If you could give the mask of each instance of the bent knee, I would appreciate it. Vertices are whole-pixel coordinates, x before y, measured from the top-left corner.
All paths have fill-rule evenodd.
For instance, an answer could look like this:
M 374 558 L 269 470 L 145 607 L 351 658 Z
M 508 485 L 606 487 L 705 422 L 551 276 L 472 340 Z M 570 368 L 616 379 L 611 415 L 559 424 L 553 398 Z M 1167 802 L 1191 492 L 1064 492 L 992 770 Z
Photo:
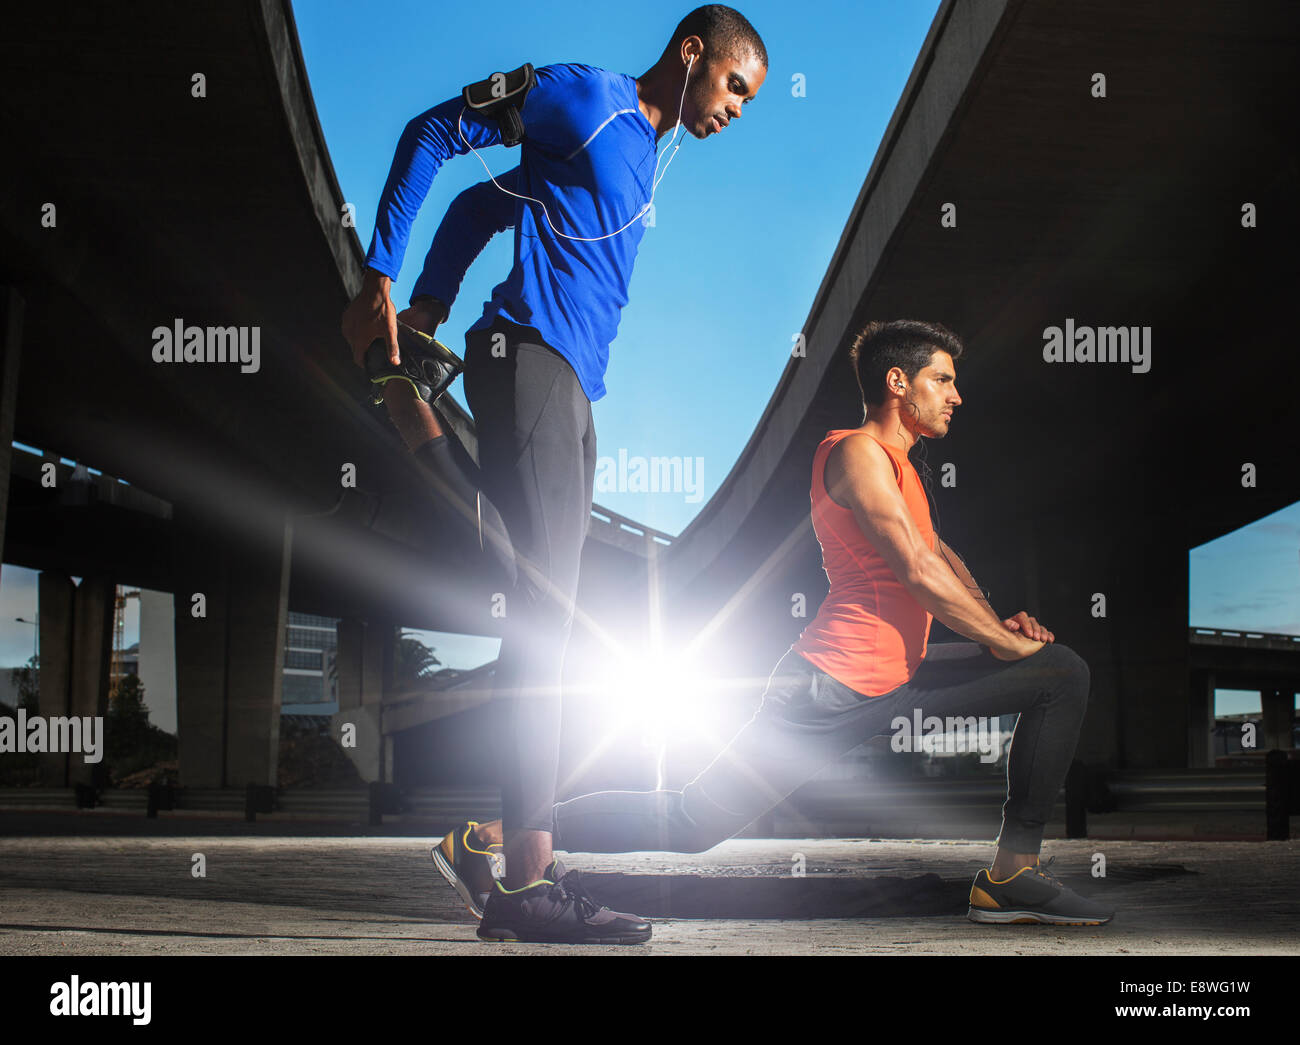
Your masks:
M 1049 670 L 1060 679 L 1062 690 L 1086 705 L 1090 690 L 1091 672 L 1088 663 L 1069 646 L 1058 643 L 1051 643 L 1039 650 L 1045 657 Z

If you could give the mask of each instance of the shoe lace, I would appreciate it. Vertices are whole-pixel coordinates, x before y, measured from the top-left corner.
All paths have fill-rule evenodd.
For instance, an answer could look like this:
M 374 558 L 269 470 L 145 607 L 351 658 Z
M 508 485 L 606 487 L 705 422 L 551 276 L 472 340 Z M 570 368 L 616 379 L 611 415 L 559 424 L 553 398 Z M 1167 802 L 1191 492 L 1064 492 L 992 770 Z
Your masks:
M 1034 871 L 1037 875 L 1045 879 L 1050 883 L 1059 889 L 1065 889 L 1065 886 L 1051 869 L 1055 861 L 1055 856 L 1051 856 L 1045 863 L 1041 862 L 1035 866 Z
M 581 871 L 574 870 L 566 873 L 556 885 L 562 896 L 573 903 L 583 921 L 594 916 L 602 907 L 586 893 L 581 877 Z

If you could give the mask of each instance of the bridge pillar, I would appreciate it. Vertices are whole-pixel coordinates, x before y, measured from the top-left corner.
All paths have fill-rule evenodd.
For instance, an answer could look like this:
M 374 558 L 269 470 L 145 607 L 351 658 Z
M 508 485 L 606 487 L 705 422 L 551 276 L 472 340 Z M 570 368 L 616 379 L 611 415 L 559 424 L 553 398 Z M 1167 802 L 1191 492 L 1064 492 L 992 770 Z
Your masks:
M 1115 501 L 1125 509 L 1108 509 L 1101 501 L 1097 516 L 1085 515 L 1077 504 L 1034 516 L 1033 560 L 1014 559 L 990 545 L 988 581 L 983 580 L 983 555 L 970 560 L 976 578 L 994 588 L 998 613 L 1014 613 L 1024 605 L 1033 615 L 1040 598 L 1043 622 L 1088 663 L 1092 677 L 1089 703 L 1075 756 L 1091 766 L 1115 768 L 1177 768 L 1189 765 L 1189 735 L 1200 729 L 1202 712 L 1189 708 L 1189 650 L 1186 615 L 1188 580 L 1186 549 L 1161 535 L 1179 532 L 1176 521 L 1161 516 L 1156 505 L 1136 488 Z M 1134 517 L 1146 520 L 1142 528 L 1133 527 Z M 1112 544 L 1102 543 L 1104 535 L 1116 535 Z
M 9 494 L 18 376 L 21 353 L 21 338 L 24 301 L 15 288 L 6 286 L 0 289 L 0 318 L 3 343 L 0 347 L 0 559 L 3 553 Z
M 360 706 L 362 702 L 362 686 L 364 623 L 356 618 L 347 617 L 338 619 L 336 626 L 336 653 L 337 691 L 340 711 Z
M 1146 504 L 1130 504 L 1135 517 L 1144 518 L 1144 528 L 1133 534 L 1131 517 L 1125 513 L 1114 517 L 1106 524 L 1112 533 L 1120 534 L 1114 564 L 1107 618 L 1108 643 L 1114 651 L 1114 705 L 1118 766 L 1135 769 L 1185 768 L 1188 756 L 1190 649 L 1187 633 L 1188 559 L 1186 546 L 1162 536 L 1178 532 L 1178 519 L 1159 515 L 1150 501 Z M 1181 498 L 1173 497 L 1165 503 L 1182 504 Z
M 73 611 L 76 587 L 69 576 L 45 570 L 38 578 L 39 706 L 40 714 L 46 718 L 69 715 L 73 640 Z M 68 757 L 66 753 L 45 753 L 41 758 L 41 777 L 43 786 L 60 788 L 70 786 L 68 776 Z
M 225 786 L 226 655 L 228 606 L 226 548 L 223 541 L 193 512 L 179 502 L 173 506 L 174 614 L 177 698 L 178 772 L 180 786 L 188 788 L 215 788 Z
M 107 714 L 110 683 L 110 665 L 116 584 L 104 576 L 86 576 L 77 587 L 73 601 L 71 661 L 68 715 L 84 718 L 101 718 Z M 87 763 L 83 754 L 67 754 L 69 784 L 95 785 L 104 783 L 105 762 Z
M 292 542 L 291 523 L 286 519 L 279 529 L 278 539 L 272 545 L 243 550 L 231 560 L 229 646 L 227 696 L 229 709 L 226 772 L 228 786 L 243 787 L 250 783 L 274 786 L 277 782 L 282 684 L 287 621 L 287 606 Z
M 1261 688 L 1261 726 L 1260 749 L 1264 751 L 1275 750 L 1289 750 L 1294 747 L 1293 730 L 1295 691 L 1289 686 Z
M 394 651 L 394 627 L 389 621 L 362 621 L 356 618 L 341 618 L 337 626 L 338 641 L 337 657 L 339 688 L 339 710 L 332 723 L 332 735 L 344 745 L 343 750 L 356 767 L 361 778 L 368 782 L 391 781 L 392 761 L 391 739 L 382 736 L 382 699 L 391 677 Z
M 392 623 L 385 621 L 366 622 L 356 618 L 341 618 L 337 625 L 337 651 L 336 655 L 340 710 L 381 702 L 392 657 Z
M 1190 674 L 1189 706 L 1188 713 L 1188 768 L 1214 768 L 1215 753 L 1213 749 L 1214 713 L 1214 700 L 1216 684 L 1216 672 L 1206 669 L 1195 669 Z
M 284 519 L 258 542 L 237 541 L 213 530 L 212 522 L 189 507 L 177 504 L 174 509 L 176 586 L 175 635 L 180 784 L 185 787 L 245 787 L 249 784 L 274 785 L 277 779 L 280 712 L 291 541 L 291 525 Z

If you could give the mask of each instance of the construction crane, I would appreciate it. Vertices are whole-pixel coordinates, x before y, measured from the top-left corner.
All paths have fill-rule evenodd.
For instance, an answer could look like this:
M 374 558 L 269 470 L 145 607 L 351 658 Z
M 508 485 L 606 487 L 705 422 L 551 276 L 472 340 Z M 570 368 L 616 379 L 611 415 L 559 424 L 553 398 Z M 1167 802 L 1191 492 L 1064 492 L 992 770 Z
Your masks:
M 140 590 L 125 591 L 121 586 L 116 586 L 115 591 L 114 606 L 113 639 L 110 668 L 110 689 L 114 689 L 124 673 L 124 656 L 125 612 L 127 600 L 132 598 L 139 599 Z

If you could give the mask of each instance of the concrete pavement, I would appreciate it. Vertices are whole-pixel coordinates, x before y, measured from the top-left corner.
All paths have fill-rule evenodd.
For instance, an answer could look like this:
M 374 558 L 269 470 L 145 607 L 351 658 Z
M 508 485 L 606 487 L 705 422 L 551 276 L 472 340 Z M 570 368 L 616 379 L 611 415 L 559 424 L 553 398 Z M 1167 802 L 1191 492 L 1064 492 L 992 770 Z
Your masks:
M 562 857 L 589 875 L 589 889 L 601 901 L 654 919 L 655 939 L 646 947 L 582 949 L 659 954 L 1300 954 L 1300 842 L 1048 841 L 1044 849 L 1068 884 L 1119 909 L 1115 922 L 1101 928 L 979 927 L 963 917 L 971 877 L 994 853 L 990 843 L 958 841 L 739 839 L 700 855 L 653 853 Z M 0 824 L 0 879 L 5 883 L 0 945 L 2 955 L 325 954 L 518 954 L 572 951 L 560 945 L 485 945 L 474 936 L 474 922 L 431 865 L 427 840 L 416 837 L 292 837 L 237 833 L 236 825 L 168 824 L 168 837 L 116 834 L 59 837 L 23 828 L 23 817 L 6 816 Z M 1088 875 L 1097 852 L 1107 860 L 1104 880 Z M 199 855 L 207 877 L 192 875 Z

